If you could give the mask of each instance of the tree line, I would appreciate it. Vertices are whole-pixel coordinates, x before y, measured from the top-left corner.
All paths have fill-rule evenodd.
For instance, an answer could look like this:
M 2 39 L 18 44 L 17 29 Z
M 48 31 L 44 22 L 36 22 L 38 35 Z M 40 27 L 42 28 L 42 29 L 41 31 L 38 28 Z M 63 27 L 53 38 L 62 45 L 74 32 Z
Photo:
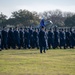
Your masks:
M 52 21 L 54 25 L 56 25 L 60 27 L 67 27 L 65 26 L 69 27 L 73 27 L 75 24 L 75 13 L 69 12 L 63 12 L 59 10 L 50 11 L 46 11 L 39 13 L 38 13 L 35 11 L 31 12 L 27 10 L 23 10 L 21 9 L 17 11 L 13 11 L 11 16 L 8 18 L 7 17 L 5 14 L 1 13 L 0 14 L 0 27 L 9 25 L 16 26 L 36 26 L 40 24 L 41 17 L 42 17 L 46 20 L 50 21 L 51 20 Z

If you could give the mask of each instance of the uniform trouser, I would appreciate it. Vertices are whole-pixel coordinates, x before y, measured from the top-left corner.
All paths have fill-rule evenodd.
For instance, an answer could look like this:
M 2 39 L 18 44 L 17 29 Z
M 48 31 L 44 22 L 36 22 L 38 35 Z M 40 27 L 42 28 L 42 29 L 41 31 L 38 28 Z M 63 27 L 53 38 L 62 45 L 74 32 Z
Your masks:
M 70 48 L 74 48 L 74 40 L 72 38 L 70 41 Z
M 15 46 L 14 44 L 15 48 L 14 46 L 15 49 L 17 45 L 18 49 L 20 49 L 20 40 L 15 40 Z
M 65 50 L 65 39 L 60 39 L 60 42 L 59 47 L 61 47 L 59 48 L 64 47 Z
M 29 40 L 28 39 L 24 39 L 24 48 L 26 48 L 24 49 L 29 48 Z
M 54 49 L 58 47 L 59 43 L 58 44 L 58 40 L 59 39 L 55 40 L 54 39 L 53 46 Z
M 23 47 L 23 38 L 20 38 L 20 47 Z
M 46 47 L 40 46 L 40 52 L 41 54 L 43 49 L 45 54 L 45 51 Z
M 1 48 L 1 43 L 0 45 L 0 50 Z
M 11 48 L 15 49 L 15 41 L 12 39 L 8 39 L 8 48 L 10 49 Z
M 1 49 L 5 49 L 3 48 L 7 49 L 7 40 L 2 40 L 1 45 Z
M 1 48 L 1 38 L 0 40 L 0 50 Z
M 37 38 L 36 40 L 35 38 L 34 43 L 34 47 L 37 47 L 38 48 Z
M 73 40 L 74 43 L 74 47 L 75 45 L 75 38 L 74 41 Z
M 48 39 L 48 46 L 50 50 L 51 46 L 52 46 L 53 49 L 53 40 L 52 39 Z
M 1 43 L 0 45 L 0 52 L 1 50 Z
M 0 42 L 0 52 L 1 50 L 1 40 Z
M 70 39 L 67 38 L 66 41 L 66 48 L 70 47 Z
M 31 48 L 35 48 L 34 42 L 34 38 L 31 38 L 30 40 L 30 44 Z

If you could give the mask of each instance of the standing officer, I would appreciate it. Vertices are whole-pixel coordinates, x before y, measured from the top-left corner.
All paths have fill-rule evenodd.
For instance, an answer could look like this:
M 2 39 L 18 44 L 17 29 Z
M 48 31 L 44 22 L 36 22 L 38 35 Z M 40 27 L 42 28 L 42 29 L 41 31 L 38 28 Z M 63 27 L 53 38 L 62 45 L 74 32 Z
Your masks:
M 29 32 L 27 28 L 25 28 L 24 31 L 24 46 L 25 50 L 26 48 L 30 48 L 29 39 Z
M 36 46 L 38 50 L 38 42 L 37 44 L 38 39 L 37 41 L 38 37 L 37 29 L 36 28 L 33 32 L 34 42 L 33 41 L 34 45 L 34 49 Z
M 20 36 L 20 47 L 23 47 L 23 29 L 21 27 L 19 32 Z
M 2 37 L 1 38 L 1 48 L 4 49 L 4 48 L 7 49 L 7 29 L 3 27 L 3 30 L 1 32 Z
M 53 44 L 54 48 L 53 46 L 54 49 L 58 47 L 59 44 L 58 39 L 58 32 L 56 27 L 55 26 L 54 33 L 54 44 L 53 42 L 54 46 Z
M 48 34 L 48 48 L 50 49 L 52 45 L 52 49 L 53 47 L 53 33 L 51 29 L 49 29 Z
M 17 28 L 17 26 L 14 31 L 14 35 L 15 43 L 15 49 L 17 45 L 18 49 L 20 49 L 20 37 L 19 32 Z
M 74 28 L 73 35 L 74 45 L 75 47 L 75 30 Z
M 0 31 L 0 52 L 1 50 L 1 29 Z
M 45 52 L 46 47 L 45 34 L 44 27 L 42 26 L 40 31 L 39 34 L 39 43 L 40 49 L 40 53 L 42 53 L 43 48 L 44 50 L 44 54 Z
M 70 48 L 74 48 L 74 35 L 71 27 L 70 29 Z
M 59 44 L 61 50 L 61 47 L 64 47 L 65 50 L 65 37 L 64 39 L 65 35 L 63 29 L 61 29 L 59 30 L 59 34 L 60 46 Z
M 66 36 L 66 48 L 70 47 L 70 31 L 71 30 L 67 29 Z
M 45 36 L 46 46 L 46 50 L 48 50 L 48 37 L 47 34 L 48 36 L 48 31 L 49 30 L 45 29 Z
M 30 47 L 33 48 L 33 39 L 34 41 L 33 36 L 33 30 L 31 26 L 29 29 L 29 34 L 30 40 L 29 38 Z
M 12 28 L 10 28 L 8 32 L 8 48 L 10 49 L 11 46 L 14 50 L 15 46 L 15 45 L 14 41 L 15 43 L 14 38 L 14 34 Z

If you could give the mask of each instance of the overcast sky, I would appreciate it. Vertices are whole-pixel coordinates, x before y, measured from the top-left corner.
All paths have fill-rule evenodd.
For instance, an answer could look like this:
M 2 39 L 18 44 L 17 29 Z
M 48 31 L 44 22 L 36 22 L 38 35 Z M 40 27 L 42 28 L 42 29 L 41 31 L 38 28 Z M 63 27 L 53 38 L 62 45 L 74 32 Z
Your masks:
M 4 14 L 8 16 L 12 15 L 11 14 L 11 12 L 21 9 L 26 9 L 30 11 L 42 12 L 45 11 L 53 10 L 60 9 L 62 11 L 75 12 L 75 0 L 0 0 L 0 14 L 2 12 Z

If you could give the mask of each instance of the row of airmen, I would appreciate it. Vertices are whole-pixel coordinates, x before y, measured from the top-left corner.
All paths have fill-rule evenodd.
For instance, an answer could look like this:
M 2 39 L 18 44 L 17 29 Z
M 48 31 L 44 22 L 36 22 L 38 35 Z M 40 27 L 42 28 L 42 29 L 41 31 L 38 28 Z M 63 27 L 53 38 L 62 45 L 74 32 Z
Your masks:
M 58 28 L 51 29 L 51 28 L 48 30 L 44 28 L 36 29 L 38 28 L 33 29 L 35 28 L 23 28 L 25 29 L 21 28 L 19 30 L 16 26 L 13 30 L 13 28 L 9 28 L 8 32 L 6 29 L 7 28 L 2 28 L 4 29 L 0 30 L 0 47 L 1 51 L 3 49 L 8 49 L 13 48 L 14 49 L 19 48 L 17 49 L 25 48 L 23 49 L 30 48 L 28 49 L 33 48 L 37 48 L 38 49 L 40 47 L 44 46 L 45 49 L 47 49 L 54 48 L 52 49 L 59 48 L 65 48 L 63 49 L 70 48 L 74 48 L 75 46 L 75 30 L 70 29 L 72 28 L 68 29 L 56 29 Z M 43 30 L 44 34 L 40 33 L 41 30 L 42 32 Z

